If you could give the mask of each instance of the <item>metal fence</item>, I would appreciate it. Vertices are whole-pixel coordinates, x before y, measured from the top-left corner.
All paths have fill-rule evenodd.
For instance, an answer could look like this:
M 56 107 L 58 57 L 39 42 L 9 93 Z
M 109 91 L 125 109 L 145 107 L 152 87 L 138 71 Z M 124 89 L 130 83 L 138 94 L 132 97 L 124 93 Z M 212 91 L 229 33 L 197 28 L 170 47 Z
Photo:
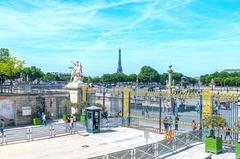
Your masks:
M 90 159 L 149 159 L 162 158 L 171 155 L 180 150 L 188 148 L 194 145 L 195 144 L 202 142 L 201 134 L 200 131 L 197 131 L 193 132 L 183 133 L 176 136 L 172 142 L 170 141 L 161 141 L 154 143 L 149 144 L 133 148 L 134 149 L 128 149 L 112 153 L 105 155 L 89 158 Z
M 57 136 L 66 135 L 77 133 L 85 130 L 85 126 L 81 123 L 76 123 L 76 124 L 73 129 L 69 129 L 69 127 L 66 127 L 66 124 L 62 123 L 58 124 L 53 124 L 45 126 L 39 126 L 29 127 L 19 128 L 5 129 L 4 131 L 4 135 L 0 136 L 0 145 L 9 144 L 19 142 L 23 142 L 37 140 L 41 139 L 52 138 Z
M 202 112 L 206 105 L 204 102 L 206 99 L 206 95 L 202 91 L 198 92 L 178 92 L 176 91 L 170 94 L 166 91 L 147 91 L 143 89 L 129 89 L 128 106 L 124 107 L 124 93 L 122 89 L 114 89 L 101 92 L 88 92 L 87 99 L 89 104 L 100 103 L 106 106 L 109 114 L 114 116 L 114 114 L 118 115 L 120 119 L 122 116 L 122 125 L 125 126 L 151 127 L 160 131 L 165 130 L 164 120 L 168 118 L 174 128 L 177 127 L 176 131 L 177 130 L 184 131 L 192 131 L 192 125 L 193 119 L 200 129 L 203 128 L 202 119 L 204 116 Z M 225 92 L 215 92 L 209 91 L 209 106 L 210 104 L 209 114 L 215 114 L 220 116 L 226 120 L 228 125 L 226 126 L 230 129 L 236 129 L 236 123 L 239 119 L 240 109 L 240 95 L 235 93 Z M 236 142 L 239 136 L 231 132 L 231 135 Z M 128 115 L 124 115 L 124 110 L 128 110 Z M 176 115 L 178 118 L 177 126 L 175 123 Z

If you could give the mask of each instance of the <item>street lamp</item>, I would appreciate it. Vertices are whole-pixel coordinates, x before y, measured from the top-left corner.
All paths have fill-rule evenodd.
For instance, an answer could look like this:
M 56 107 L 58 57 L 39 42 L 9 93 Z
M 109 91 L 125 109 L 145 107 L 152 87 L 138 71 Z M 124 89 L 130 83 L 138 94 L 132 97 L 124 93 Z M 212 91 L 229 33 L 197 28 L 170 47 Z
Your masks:
M 158 85 L 160 85 L 159 88 L 160 93 L 159 100 L 159 132 L 161 132 L 162 118 L 162 103 L 161 90 L 161 83 Z
M 212 93 L 213 91 L 214 83 L 214 79 L 212 79 L 211 81 Z

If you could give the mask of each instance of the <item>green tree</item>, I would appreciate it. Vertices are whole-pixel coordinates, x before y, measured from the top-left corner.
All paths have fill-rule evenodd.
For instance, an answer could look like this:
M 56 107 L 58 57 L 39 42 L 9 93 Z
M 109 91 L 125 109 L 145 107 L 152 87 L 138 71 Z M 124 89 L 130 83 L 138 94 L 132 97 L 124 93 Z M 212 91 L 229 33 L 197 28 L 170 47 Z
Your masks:
M 0 48 L 0 61 L 4 60 L 5 58 L 10 57 L 10 53 L 8 49 L 4 48 Z
M 141 83 L 142 82 L 146 83 L 153 82 L 159 82 L 160 80 L 160 76 L 158 72 L 156 70 L 149 66 L 143 66 L 141 69 L 141 70 L 138 76 Z
M 182 82 L 181 81 L 182 76 L 183 78 L 183 74 L 181 73 L 174 72 L 173 75 L 173 79 L 175 82 L 175 84 Z
M 93 77 L 91 80 L 92 83 L 100 83 L 101 81 L 101 77 Z
M 216 130 L 217 130 L 218 134 L 220 129 L 224 129 L 227 125 L 227 123 L 226 119 L 225 119 L 222 117 L 218 115 L 212 115 L 205 117 L 203 120 L 203 128 L 209 128 L 213 130 L 213 131 Z
M 101 77 L 101 81 L 104 82 L 115 82 L 113 76 L 110 74 L 105 74 Z
M 2 77 L 13 78 L 17 76 L 22 70 L 24 66 L 24 61 L 19 60 L 12 56 L 11 55 L 8 49 L 2 48 L 0 50 L 0 75 L 2 80 Z
M 43 71 L 39 68 L 35 67 L 37 66 L 32 66 L 30 67 L 26 67 L 23 69 L 23 73 L 24 71 L 25 75 L 29 75 L 27 76 L 29 77 L 31 81 L 33 81 L 37 79 L 38 80 L 43 79 L 44 75 Z
M 218 86 L 236 86 L 240 85 L 239 83 L 240 73 L 238 72 L 229 73 L 225 72 L 216 72 L 212 74 L 207 74 L 200 77 L 200 81 L 205 85 L 209 85 L 211 83 L 212 79 L 213 79 L 217 87 Z
M 69 74 L 63 73 L 53 72 L 49 72 L 45 74 L 42 79 L 46 81 L 70 81 L 71 75 Z
M 48 81 L 60 81 L 60 78 L 58 74 L 50 73 L 49 72 L 45 74 L 43 78 L 43 80 Z
M 128 81 L 131 82 L 136 82 L 137 80 L 137 75 L 135 74 L 132 74 L 128 75 Z
M 107 111 L 107 107 L 99 103 L 95 103 L 94 106 L 101 108 L 101 109 L 103 112 Z
M 39 112 L 41 113 L 43 110 L 43 105 L 35 103 L 34 104 L 33 103 L 31 107 L 32 111 L 32 118 L 36 118 L 36 116 L 37 118 L 36 113 Z

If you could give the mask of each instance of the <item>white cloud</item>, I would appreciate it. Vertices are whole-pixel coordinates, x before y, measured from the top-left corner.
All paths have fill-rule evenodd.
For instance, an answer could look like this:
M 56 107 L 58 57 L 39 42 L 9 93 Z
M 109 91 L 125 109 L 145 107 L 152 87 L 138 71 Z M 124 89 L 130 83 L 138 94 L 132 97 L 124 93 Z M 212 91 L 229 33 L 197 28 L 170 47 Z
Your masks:
M 20 57 L 26 60 L 27 64 L 41 66 L 46 70 L 50 70 L 59 69 L 64 70 L 68 65 L 68 61 L 79 58 L 84 64 L 88 74 L 98 74 L 115 71 L 115 67 L 117 60 L 117 50 L 120 46 L 123 50 L 124 68 L 128 73 L 137 72 L 140 67 L 145 64 L 153 65 L 158 67 L 164 71 L 164 67 L 173 62 L 179 67 L 183 67 L 181 61 L 188 62 L 184 59 L 190 60 L 186 57 L 199 57 L 202 63 L 207 62 L 203 58 L 212 51 L 213 54 L 218 54 L 223 55 L 226 50 L 234 55 L 237 53 L 232 48 L 238 49 L 240 38 L 240 31 L 238 22 L 240 18 L 238 13 L 234 12 L 232 18 L 227 19 L 223 17 L 217 18 L 212 17 L 197 11 L 191 8 L 196 1 L 186 0 L 130 0 L 108 1 L 101 0 L 89 1 L 60 1 L 44 0 L 40 1 L 36 0 L 21 0 L 15 1 L 0 2 L 0 14 L 1 19 L 0 28 L 0 47 L 7 47 L 14 52 Z M 221 15 L 226 12 L 222 11 Z M 189 63 L 194 64 L 191 60 Z M 120 9 L 121 13 L 117 13 Z

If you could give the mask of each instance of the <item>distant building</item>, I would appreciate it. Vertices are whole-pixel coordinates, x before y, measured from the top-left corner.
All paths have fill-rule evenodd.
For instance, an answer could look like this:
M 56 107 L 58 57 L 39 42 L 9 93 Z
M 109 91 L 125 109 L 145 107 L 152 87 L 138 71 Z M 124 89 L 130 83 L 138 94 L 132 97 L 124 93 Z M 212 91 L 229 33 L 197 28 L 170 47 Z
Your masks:
M 119 53 L 118 64 L 117 73 L 122 74 L 120 73 L 124 73 L 123 72 L 121 61 L 121 49 L 119 47 Z
M 240 69 L 224 69 L 223 72 L 232 73 L 236 72 L 240 72 Z

